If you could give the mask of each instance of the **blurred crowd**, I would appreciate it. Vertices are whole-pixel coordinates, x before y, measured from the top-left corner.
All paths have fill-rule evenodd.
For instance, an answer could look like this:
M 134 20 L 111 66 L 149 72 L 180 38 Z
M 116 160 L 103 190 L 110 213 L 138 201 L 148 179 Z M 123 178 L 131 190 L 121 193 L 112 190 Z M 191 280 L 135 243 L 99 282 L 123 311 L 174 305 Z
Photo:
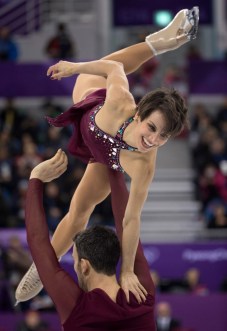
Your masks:
M 61 106 L 54 104 L 51 100 L 47 100 L 37 108 L 29 109 L 19 109 L 15 104 L 13 99 L 7 99 L 0 112 L 0 209 L 1 221 L 0 228 L 10 229 L 17 228 L 24 228 L 24 211 L 25 197 L 27 189 L 29 176 L 32 169 L 40 162 L 53 156 L 59 147 L 67 152 L 67 143 L 71 132 L 71 128 L 61 129 L 49 126 L 44 117 L 47 116 L 55 116 L 63 111 Z M 18 307 L 14 307 L 15 300 L 14 293 L 17 286 L 20 280 L 32 262 L 30 254 L 26 247 L 24 247 L 20 237 L 15 233 L 4 246 L 0 241 L 0 310 L 9 311 L 17 311 L 31 309 L 53 309 L 53 303 L 44 291 L 31 302 L 17 305 Z M 82 177 L 85 169 L 85 165 L 68 154 L 69 161 L 67 170 L 58 180 L 45 184 L 44 197 L 48 226 L 51 234 L 54 230 L 63 216 L 67 213 L 70 201 L 75 189 Z M 97 206 L 94 211 L 91 218 L 91 222 L 97 224 L 113 225 L 113 219 L 110 198 L 107 198 L 104 202 Z
M 28 181 L 31 170 L 40 162 L 53 156 L 59 147 L 67 152 L 67 142 L 71 133 L 71 128 L 61 129 L 50 127 L 43 116 L 55 116 L 63 111 L 61 107 L 52 103 L 51 100 L 47 100 L 41 105 L 39 109 L 34 109 L 26 112 L 16 107 L 12 99 L 7 99 L 4 107 L 0 111 L 0 184 L 1 186 L 0 199 L 1 227 L 12 228 L 17 228 L 24 227 L 24 204 Z M 48 225 L 51 232 L 54 231 L 61 218 L 67 213 L 70 201 L 75 189 L 84 173 L 85 165 L 69 155 L 69 162 L 67 171 L 57 180 L 45 185 L 45 206 L 47 214 Z M 93 222 L 101 223 L 104 219 L 111 224 L 112 220 L 112 214 L 109 200 L 108 199 L 96 208 L 93 215 Z M 39 116 L 35 116 L 38 112 Z
M 187 293 L 204 296 L 209 294 L 211 292 L 207 285 L 202 283 L 201 280 L 200 269 L 193 267 L 187 270 L 179 279 L 171 278 L 164 278 L 160 276 L 157 270 L 151 270 L 151 276 L 155 285 L 156 291 L 158 293 L 182 294 Z M 221 283 L 218 291 L 223 292 L 224 290 Z
M 0 62 L 13 61 L 13 62 L 18 60 L 19 56 L 19 48 L 17 44 L 14 40 L 11 34 L 10 29 L 6 26 L 0 26 Z
M 206 104 L 200 103 L 195 105 L 192 113 L 191 128 L 189 137 L 192 155 L 192 160 L 195 171 L 196 197 L 201 202 L 202 206 L 201 215 L 204 220 L 207 227 L 211 229 L 220 229 L 227 228 L 227 98 L 225 98 L 222 104 L 218 105 L 215 110 L 211 112 L 207 109 Z

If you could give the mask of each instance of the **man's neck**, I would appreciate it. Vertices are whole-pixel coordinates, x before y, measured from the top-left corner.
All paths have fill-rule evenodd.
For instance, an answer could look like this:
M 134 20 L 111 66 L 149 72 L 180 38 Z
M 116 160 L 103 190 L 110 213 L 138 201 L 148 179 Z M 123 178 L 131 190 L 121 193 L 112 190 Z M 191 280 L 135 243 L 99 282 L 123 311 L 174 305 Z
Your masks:
M 88 281 L 87 284 L 88 291 L 91 291 L 97 288 L 101 289 L 115 302 L 116 302 L 116 298 L 118 291 L 120 288 L 115 275 L 111 276 L 110 276 L 96 273 L 92 275 Z

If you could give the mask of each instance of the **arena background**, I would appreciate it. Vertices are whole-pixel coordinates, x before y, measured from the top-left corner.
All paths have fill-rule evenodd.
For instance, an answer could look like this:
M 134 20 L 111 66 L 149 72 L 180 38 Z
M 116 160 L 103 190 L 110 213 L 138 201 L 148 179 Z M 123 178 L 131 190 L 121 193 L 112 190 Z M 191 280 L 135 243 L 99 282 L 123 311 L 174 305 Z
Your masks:
M 20 278 L 31 262 L 24 227 L 24 201 L 29 173 L 34 165 L 53 154 L 59 146 L 65 149 L 70 129 L 59 130 L 48 127 L 43 116 L 57 114 L 71 105 L 71 95 L 75 77 L 55 82 L 46 77 L 46 71 L 50 64 L 56 62 L 47 51 L 47 44 L 55 34 L 59 23 L 64 23 L 73 48 L 70 60 L 75 61 L 93 60 L 113 51 L 143 40 L 146 35 L 165 26 L 178 10 L 198 5 L 200 9 L 200 25 L 197 39 L 174 51 L 158 56 L 129 78 L 131 90 L 137 100 L 146 92 L 160 86 L 173 86 L 185 96 L 190 110 L 191 129 L 182 133 L 178 138 L 171 140 L 158 153 L 157 169 L 142 216 L 141 237 L 157 289 L 157 303 L 166 302 L 170 304 L 172 317 L 181 321 L 181 331 L 227 331 L 227 325 L 227 182 L 227 5 L 225 0 L 152 1 L 144 0 L 69 0 L 65 1 L 37 0 L 0 0 L 0 27 L 8 27 L 18 52 L 14 59 L 0 58 L 0 65 L 0 233 L 0 331 L 16 331 L 30 309 L 38 311 L 37 318 L 47 322 L 49 326 L 46 330 L 62 330 L 50 299 L 45 292 L 27 303 L 14 306 L 14 290 Z M 45 204 L 50 232 L 52 232 L 67 209 L 75 184 L 79 182 L 84 170 L 84 165 L 70 157 L 68 172 L 52 184 L 48 184 L 45 193 Z M 91 223 L 114 225 L 109 199 L 96 208 L 91 218 Z M 72 256 L 68 254 L 61 259 L 64 266 L 72 274 Z

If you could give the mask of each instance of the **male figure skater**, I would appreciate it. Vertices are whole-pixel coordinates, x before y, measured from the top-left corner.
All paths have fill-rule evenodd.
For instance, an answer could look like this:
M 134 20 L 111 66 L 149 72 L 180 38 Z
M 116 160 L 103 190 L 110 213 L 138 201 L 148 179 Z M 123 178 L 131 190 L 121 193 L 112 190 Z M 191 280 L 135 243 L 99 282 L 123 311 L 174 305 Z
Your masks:
M 35 265 L 46 290 L 55 304 L 64 331 L 82 331 L 97 330 L 101 331 L 118 330 L 155 331 L 154 312 L 154 286 L 150 277 L 148 265 L 139 257 L 140 249 L 135 260 L 135 271 L 139 281 L 146 290 L 146 297 L 145 301 L 138 303 L 137 298 L 130 292 L 130 302 L 127 301 L 125 293 L 120 287 L 116 277 L 116 268 L 120 255 L 120 243 L 114 231 L 104 227 L 92 227 L 77 233 L 74 239 L 73 255 L 74 261 L 74 267 L 78 277 L 78 284 L 61 267 L 51 244 L 42 200 L 43 192 L 43 183 L 51 181 L 61 175 L 67 168 L 67 156 L 62 150 L 58 150 L 54 157 L 37 165 L 31 172 L 27 194 L 25 216 L 28 242 Z M 122 226 L 117 223 L 122 222 L 121 209 L 124 213 L 124 200 L 123 207 L 119 206 L 120 211 L 116 221 L 119 236 L 121 236 Z M 121 201 L 113 201 L 114 204 Z

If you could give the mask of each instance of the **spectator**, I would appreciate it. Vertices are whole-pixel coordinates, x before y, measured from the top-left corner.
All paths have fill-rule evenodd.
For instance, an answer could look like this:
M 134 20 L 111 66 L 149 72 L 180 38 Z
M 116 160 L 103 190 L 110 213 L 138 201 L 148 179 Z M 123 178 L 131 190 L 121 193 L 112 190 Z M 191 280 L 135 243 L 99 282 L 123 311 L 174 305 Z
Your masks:
M 205 105 L 202 103 L 196 103 L 194 107 L 191 118 L 191 130 L 190 135 L 193 135 L 193 146 L 197 144 L 198 142 L 198 140 L 203 132 L 205 132 L 207 128 L 211 126 L 213 124 L 213 120 L 211 115 L 209 114 L 207 109 Z M 196 135 L 196 139 L 195 140 L 194 135 Z
M 28 311 L 27 311 L 25 315 L 24 320 L 17 325 L 15 331 L 49 331 L 51 330 L 47 322 L 43 321 L 39 312 L 30 310 Z
M 210 229 L 227 229 L 227 209 L 224 205 L 224 204 L 220 202 L 215 205 L 214 204 L 213 212 L 210 216 L 207 226 Z
M 0 128 L 2 132 L 8 132 L 14 137 L 20 138 L 20 136 L 22 132 L 22 128 L 25 122 L 26 117 L 25 116 L 21 110 L 16 107 L 14 101 L 14 99 L 10 98 L 5 99 L 5 104 L 0 113 Z
M 11 37 L 9 28 L 5 26 L 1 26 L 3 27 L 0 27 L 0 62 L 7 61 L 17 61 L 19 53 L 17 44 L 15 43 Z
M 48 127 L 45 135 L 45 139 L 43 139 L 43 154 L 45 158 L 46 159 L 47 159 L 52 155 L 53 155 L 57 148 L 59 148 L 59 146 L 64 149 L 66 146 L 66 140 L 62 134 L 62 130 L 58 128 L 51 126 L 52 127 Z
M 222 160 L 223 161 L 227 160 L 227 152 L 225 140 L 220 137 L 216 137 L 211 143 L 209 147 L 210 150 L 211 160 L 217 164 L 218 166 Z
M 202 171 L 207 164 L 207 163 L 211 161 L 210 147 L 209 147 L 212 142 L 217 138 L 219 137 L 218 130 L 213 126 L 207 126 L 202 133 L 198 137 L 198 142 L 196 146 L 194 148 L 192 152 L 194 166 L 195 166 L 198 172 Z
M 166 302 L 159 302 L 156 307 L 156 317 L 157 331 L 178 331 L 181 325 L 180 321 L 172 317 L 172 314 L 170 304 Z
M 184 279 L 185 288 L 188 292 L 199 295 L 204 295 L 208 294 L 209 291 L 208 291 L 207 287 L 200 282 L 200 271 L 196 268 L 191 268 L 186 271 Z
M 32 141 L 31 137 L 26 136 L 26 140 L 23 142 L 23 146 L 22 147 L 23 151 L 22 155 L 18 156 L 16 160 L 16 166 L 19 177 L 23 179 L 24 178 L 28 178 L 28 175 L 33 167 L 37 165 L 38 163 L 42 161 L 42 157 L 38 154 L 38 149 L 36 144 Z M 27 137 L 29 138 L 28 140 Z
M 45 50 L 49 58 L 54 59 L 59 59 L 61 60 L 66 59 L 70 59 L 74 58 L 75 61 L 75 44 L 73 44 L 71 39 L 67 31 L 66 27 L 64 23 L 59 23 L 57 27 L 57 32 L 55 36 L 51 38 L 48 42 Z
M 50 232 L 54 232 L 58 224 L 66 211 L 64 209 L 64 202 L 62 199 L 61 191 L 59 187 L 56 182 L 51 182 L 46 185 L 45 189 L 46 197 L 45 201 L 45 205 L 47 212 L 47 221 Z
M 220 188 L 222 187 L 221 183 L 224 182 L 224 177 L 222 173 L 220 171 L 217 166 L 211 163 L 208 163 L 199 177 L 199 185 L 198 189 L 199 191 L 199 195 L 198 195 L 203 207 L 203 212 L 207 208 L 208 204 L 214 200 L 222 198 L 221 197 L 220 193 L 221 195 Z

